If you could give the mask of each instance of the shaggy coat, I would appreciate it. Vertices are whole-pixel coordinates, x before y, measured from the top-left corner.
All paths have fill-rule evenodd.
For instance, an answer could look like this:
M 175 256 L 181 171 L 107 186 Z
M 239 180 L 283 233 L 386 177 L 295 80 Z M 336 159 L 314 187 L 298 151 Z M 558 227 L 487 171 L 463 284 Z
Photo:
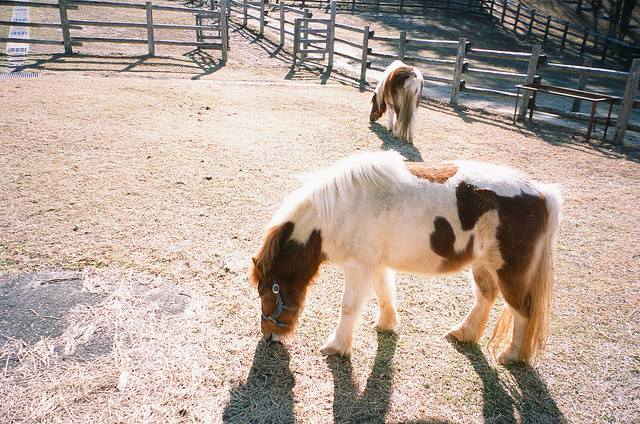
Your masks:
M 482 335 L 498 293 L 502 293 L 507 304 L 495 330 L 492 344 L 494 348 L 503 347 L 497 357 L 500 362 L 530 361 L 531 357 L 544 346 L 548 329 L 553 283 L 553 252 L 559 224 L 562 199 L 556 186 L 536 183 L 508 168 L 484 163 L 461 161 L 433 165 L 405 162 L 397 152 L 380 152 L 356 155 L 345 159 L 310 180 L 286 200 L 269 224 L 264 243 L 254 259 L 252 279 L 262 298 L 262 331 L 266 337 L 280 338 L 291 334 L 304 304 L 307 290 L 322 262 L 329 260 L 343 269 L 345 281 L 339 324 L 323 349 L 324 354 L 349 354 L 351 347 L 352 333 L 363 302 L 373 287 L 378 299 L 380 312 L 376 328 L 380 331 L 390 330 L 397 325 L 394 271 L 432 275 L 451 273 L 470 267 L 475 289 L 476 301 L 466 318 L 448 333 L 448 338 L 464 342 L 477 342 Z
M 413 129 L 417 111 L 422 97 L 422 91 L 424 83 L 422 74 L 418 68 L 406 65 L 397 59 L 387 67 L 371 98 L 372 107 L 369 120 L 373 122 L 377 120 L 386 112 L 388 116 L 388 128 L 398 138 L 409 143 L 413 142 Z

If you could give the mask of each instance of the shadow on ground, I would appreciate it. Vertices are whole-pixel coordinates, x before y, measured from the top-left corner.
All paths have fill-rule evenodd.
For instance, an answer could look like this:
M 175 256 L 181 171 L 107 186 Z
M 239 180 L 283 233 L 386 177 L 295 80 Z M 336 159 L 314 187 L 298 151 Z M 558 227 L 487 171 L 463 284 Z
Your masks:
M 228 423 L 264 422 L 281 423 L 295 423 L 293 388 L 295 384 L 295 379 L 289 367 L 289 354 L 282 344 L 262 338 L 257 347 L 254 356 L 253 364 L 246 382 L 240 386 L 232 389 L 229 402 L 223 413 L 223 422 Z
M 537 371 L 519 363 L 507 367 L 517 384 L 517 390 L 509 390 L 501 379 L 497 372 L 493 369 L 477 344 L 472 344 L 453 342 L 454 348 L 467 358 L 482 381 L 483 401 L 483 415 L 485 422 L 517 423 L 521 422 L 528 423 L 538 422 L 562 424 L 567 422 L 548 390 L 547 386 Z

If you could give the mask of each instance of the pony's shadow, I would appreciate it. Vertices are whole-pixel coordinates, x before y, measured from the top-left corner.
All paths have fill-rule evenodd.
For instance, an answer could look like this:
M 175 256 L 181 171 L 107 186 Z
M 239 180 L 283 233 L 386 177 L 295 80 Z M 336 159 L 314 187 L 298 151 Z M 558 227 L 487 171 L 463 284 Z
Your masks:
M 482 381 L 483 399 L 483 415 L 485 422 L 517 423 L 522 422 L 549 422 L 562 424 L 567 422 L 548 390 L 547 386 L 537 371 L 527 367 L 522 363 L 507 366 L 507 370 L 511 373 L 518 387 L 512 388 L 506 387 L 477 344 L 453 342 L 455 349 L 467 358 Z
M 358 386 L 354 378 L 350 357 L 332 356 L 326 359 L 333 375 L 334 385 L 334 404 L 333 408 L 334 422 L 339 423 L 347 422 L 364 423 L 387 423 L 386 417 L 388 413 L 393 389 L 394 369 L 393 362 L 397 345 L 398 337 L 394 331 L 377 334 L 378 346 L 372 369 L 363 392 L 359 394 Z M 449 424 L 449 421 L 427 418 L 402 423 L 425 424 Z
M 334 422 L 384 422 L 389 409 L 394 374 L 393 361 L 397 345 L 397 334 L 392 331 L 378 334 L 378 346 L 373 366 L 364 391 L 359 395 L 358 385 L 354 379 L 352 365 L 349 357 L 333 356 L 327 358 L 328 365 L 333 375 L 334 385 Z
M 424 161 L 420 152 L 413 144 L 407 143 L 397 139 L 387 127 L 377 122 L 370 122 L 370 130 L 379 137 L 382 142 L 381 148 L 384 150 L 393 150 L 397 151 L 405 157 L 407 161 L 420 162 Z
M 246 383 L 231 390 L 229 402 L 223 412 L 223 422 L 227 423 L 238 422 L 264 422 L 295 423 L 293 386 L 295 386 L 295 379 L 289 367 L 290 356 L 284 346 L 280 343 L 269 341 L 263 338 L 257 346 L 252 367 L 249 373 Z

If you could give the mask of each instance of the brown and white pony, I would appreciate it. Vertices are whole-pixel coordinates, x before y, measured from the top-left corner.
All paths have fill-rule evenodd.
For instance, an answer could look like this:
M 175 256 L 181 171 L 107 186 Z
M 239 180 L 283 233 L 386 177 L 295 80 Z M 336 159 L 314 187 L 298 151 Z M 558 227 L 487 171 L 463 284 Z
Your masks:
M 326 355 L 350 353 L 354 326 L 362 305 L 372 286 L 378 299 L 379 315 L 376 327 L 378 331 L 392 330 L 397 324 L 394 271 L 434 275 L 456 272 L 470 266 L 476 300 L 466 318 L 448 332 L 447 337 L 463 342 L 476 343 L 481 337 L 498 294 L 502 292 L 506 305 L 492 337 L 492 350 L 501 364 L 524 360 L 528 364 L 533 355 L 544 346 L 548 329 L 553 285 L 553 257 L 562 199 L 556 186 L 537 183 L 508 168 L 483 163 L 460 161 L 439 165 L 405 162 L 398 153 L 389 151 L 356 155 L 344 159 L 309 181 L 289 196 L 269 224 L 262 247 L 254 258 L 251 279 L 261 298 L 261 326 L 264 337 L 279 340 L 292 334 L 304 305 L 307 291 L 321 264 L 328 260 L 343 268 L 345 281 L 339 324 L 322 351 Z
M 381 80 L 377 85 L 371 98 L 372 108 L 370 115 L 370 122 L 376 121 L 386 112 L 388 116 L 388 127 L 395 137 L 412 144 L 413 138 L 413 130 L 417 109 L 420 103 L 424 83 L 422 74 L 418 68 L 406 65 L 397 59 L 389 65 L 384 72 Z

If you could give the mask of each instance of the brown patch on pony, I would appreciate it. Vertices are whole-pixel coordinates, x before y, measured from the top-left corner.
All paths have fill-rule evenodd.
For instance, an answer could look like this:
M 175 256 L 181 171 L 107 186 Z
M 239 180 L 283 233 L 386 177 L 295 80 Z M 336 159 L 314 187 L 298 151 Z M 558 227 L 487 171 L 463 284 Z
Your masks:
M 470 184 L 463 182 L 456 188 L 457 207 L 462 229 L 466 231 L 472 230 L 480 217 L 491 210 L 497 210 L 499 223 L 496 232 L 496 237 L 500 254 L 504 263 L 498 271 L 500 289 L 506 301 L 521 314 L 526 317 L 531 316 L 531 300 L 529 296 L 529 282 L 525 277 L 535 258 L 537 245 L 546 228 L 548 220 L 548 213 L 544 195 L 532 195 L 523 193 L 515 197 L 501 196 L 490 190 L 481 189 Z
M 372 109 L 370 115 L 370 121 L 373 122 L 377 121 L 386 111 L 387 107 L 383 97 L 382 102 L 378 102 L 377 95 L 374 91 L 371 101 L 372 103 Z
M 408 170 L 415 176 L 421 179 L 425 179 L 439 184 L 445 183 L 450 178 L 457 173 L 459 168 L 455 165 L 451 164 L 426 164 L 422 162 L 408 162 L 404 164 Z
M 391 99 L 395 99 L 395 95 L 401 91 L 406 81 L 411 78 L 416 78 L 417 76 L 412 67 L 406 66 L 400 66 L 391 72 L 386 79 L 383 89 L 383 99 L 389 98 Z M 393 101 L 394 109 L 398 114 L 400 105 Z
M 465 232 L 473 229 L 476 223 L 481 216 L 493 209 L 497 209 L 497 196 L 493 191 L 485 189 L 481 189 L 465 182 L 461 182 L 456 189 L 456 195 L 458 215 L 461 223 L 462 228 Z
M 525 317 L 531 317 L 531 299 L 529 295 L 529 282 L 523 279 L 536 257 L 536 249 L 544 232 L 546 231 L 549 215 L 544 196 L 523 194 L 513 197 L 498 197 L 498 204 L 499 224 L 496 235 L 500 252 L 505 264 L 498 271 L 501 291 L 507 302 Z
M 456 251 L 454 245 L 456 238 L 453 228 L 446 218 L 439 216 L 434 219 L 434 230 L 430 237 L 430 244 L 431 248 L 435 253 L 444 258 L 437 271 L 445 273 L 456 271 L 460 269 L 465 265 L 471 262 L 473 251 L 474 236 L 472 235 L 462 251 Z
M 317 273 L 320 265 L 326 258 L 322 251 L 322 238 L 319 230 L 313 230 L 305 244 L 290 238 L 295 225 L 290 221 L 268 230 L 263 244 L 255 258 L 251 278 L 253 285 L 257 288 L 262 300 L 262 312 L 269 317 L 275 313 L 277 305 L 277 298 L 272 289 L 274 279 L 280 288 L 280 293 L 283 304 L 290 308 L 298 309 L 298 312 L 285 310 L 277 317 L 276 322 L 286 325 L 283 327 L 275 326 L 261 318 L 262 329 L 265 336 L 275 333 L 284 338 L 293 332 L 300 311 L 304 306 L 307 290 Z

